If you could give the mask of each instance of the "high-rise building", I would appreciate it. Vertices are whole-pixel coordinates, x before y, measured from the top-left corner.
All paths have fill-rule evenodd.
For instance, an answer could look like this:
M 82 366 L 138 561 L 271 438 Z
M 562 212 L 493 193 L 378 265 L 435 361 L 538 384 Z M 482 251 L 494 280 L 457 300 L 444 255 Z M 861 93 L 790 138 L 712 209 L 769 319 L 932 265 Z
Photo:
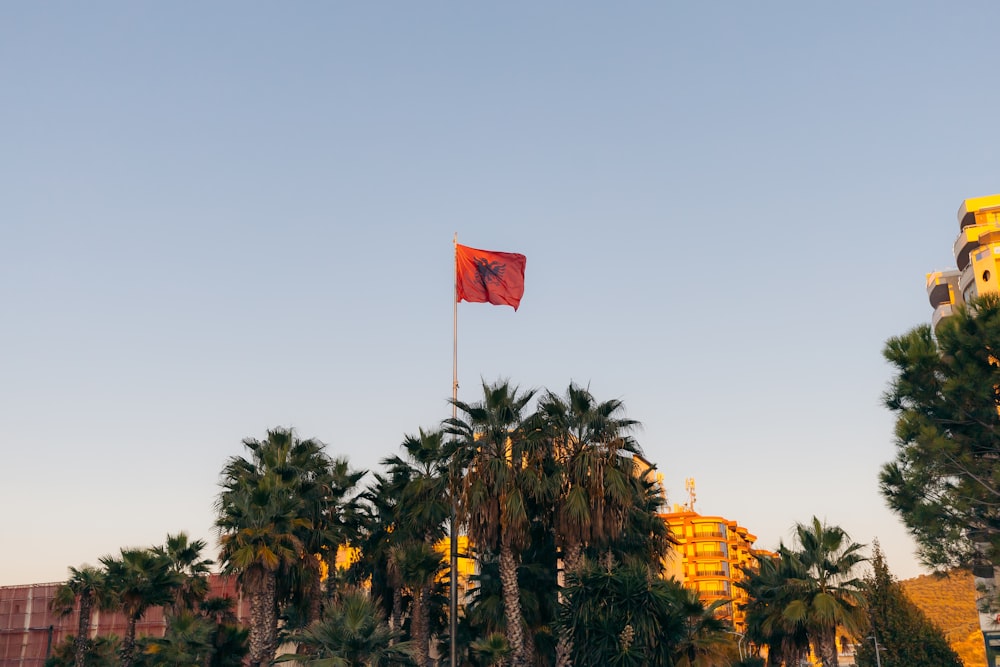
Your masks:
M 953 247 L 957 269 L 927 273 L 927 291 L 931 306 L 935 309 L 932 319 L 932 326 L 936 328 L 939 322 L 953 313 L 955 308 L 984 293 L 1000 293 L 1000 194 L 963 200 L 958 212 L 959 233 Z
M 735 584 L 745 580 L 744 568 L 756 570 L 758 556 L 775 554 L 754 548 L 755 536 L 735 521 L 718 516 L 704 516 L 694 511 L 694 480 L 688 480 L 689 503 L 685 505 L 675 505 L 673 512 L 662 515 L 676 541 L 673 556 L 666 564 L 668 576 L 672 576 L 689 589 L 696 591 L 706 605 L 722 599 L 726 601 L 719 611 L 722 617 L 731 620 L 736 631 L 741 633 L 745 627 L 745 614 L 740 607 L 747 601 L 747 592 Z

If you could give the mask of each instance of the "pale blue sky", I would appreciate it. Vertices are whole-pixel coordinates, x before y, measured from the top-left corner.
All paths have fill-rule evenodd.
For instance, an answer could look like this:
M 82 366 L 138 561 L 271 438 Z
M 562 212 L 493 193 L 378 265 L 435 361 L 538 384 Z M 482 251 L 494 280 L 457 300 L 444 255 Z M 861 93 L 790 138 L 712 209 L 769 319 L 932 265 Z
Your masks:
M 67 569 L 127 546 L 154 544 L 180 529 L 214 542 L 212 506 L 223 461 L 271 426 L 293 426 L 366 470 L 396 451 L 404 435 L 448 417 L 451 375 L 452 242 L 527 255 L 526 292 L 519 311 L 480 304 L 460 305 L 460 398 L 475 400 L 480 377 L 561 390 L 574 379 L 601 398 L 620 397 L 645 428 L 639 437 L 648 457 L 664 472 L 671 502 L 683 502 L 685 477 L 697 478 L 699 512 L 736 518 L 770 548 L 814 514 L 841 525 L 862 543 L 878 537 L 897 576 L 918 574 L 911 540 L 877 494 L 877 471 L 892 455 L 892 417 L 879 402 L 891 374 L 880 353 L 885 339 L 930 319 L 923 274 L 949 266 L 961 199 L 1000 192 L 997 158 L 998 58 L 986 31 L 1000 19 L 996 3 L 472 3 L 97 3 L 0 4 L 0 303 L 0 431 L 3 441 L 0 585 L 60 580 Z

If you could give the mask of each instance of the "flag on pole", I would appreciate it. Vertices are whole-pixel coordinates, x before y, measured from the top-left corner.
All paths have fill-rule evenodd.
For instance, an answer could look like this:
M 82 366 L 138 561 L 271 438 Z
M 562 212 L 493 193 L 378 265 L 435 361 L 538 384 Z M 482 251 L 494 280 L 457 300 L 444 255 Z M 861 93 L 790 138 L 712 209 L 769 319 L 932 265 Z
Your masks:
M 520 254 L 482 250 L 456 244 L 456 301 L 486 302 L 496 305 L 509 305 L 516 311 L 523 294 L 526 257 Z

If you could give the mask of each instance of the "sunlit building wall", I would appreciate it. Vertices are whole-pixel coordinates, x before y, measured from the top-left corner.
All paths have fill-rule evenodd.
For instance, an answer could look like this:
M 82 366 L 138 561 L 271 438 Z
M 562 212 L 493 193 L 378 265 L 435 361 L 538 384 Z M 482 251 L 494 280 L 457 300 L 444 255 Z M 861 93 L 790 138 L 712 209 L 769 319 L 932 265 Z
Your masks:
M 740 631 L 745 627 L 745 613 L 740 609 L 747 599 L 746 592 L 736 584 L 745 579 L 744 568 L 757 569 L 757 554 L 769 553 L 754 549 L 755 536 L 735 521 L 718 516 L 704 516 L 684 507 L 675 506 L 674 511 L 663 516 L 676 540 L 675 555 L 667 564 L 667 571 L 688 588 L 697 592 L 706 605 L 719 600 L 727 601 L 720 611 L 723 617 L 732 620 L 735 630 Z

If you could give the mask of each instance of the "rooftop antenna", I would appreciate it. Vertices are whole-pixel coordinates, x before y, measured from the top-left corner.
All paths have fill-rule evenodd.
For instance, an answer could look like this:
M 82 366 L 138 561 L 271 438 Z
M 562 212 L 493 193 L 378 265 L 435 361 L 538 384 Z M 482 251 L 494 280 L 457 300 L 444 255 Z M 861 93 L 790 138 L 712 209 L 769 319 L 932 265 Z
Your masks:
M 695 484 L 695 480 L 693 477 L 685 478 L 685 488 L 688 494 L 688 501 L 686 507 L 687 511 L 694 512 L 694 507 L 696 499 Z

